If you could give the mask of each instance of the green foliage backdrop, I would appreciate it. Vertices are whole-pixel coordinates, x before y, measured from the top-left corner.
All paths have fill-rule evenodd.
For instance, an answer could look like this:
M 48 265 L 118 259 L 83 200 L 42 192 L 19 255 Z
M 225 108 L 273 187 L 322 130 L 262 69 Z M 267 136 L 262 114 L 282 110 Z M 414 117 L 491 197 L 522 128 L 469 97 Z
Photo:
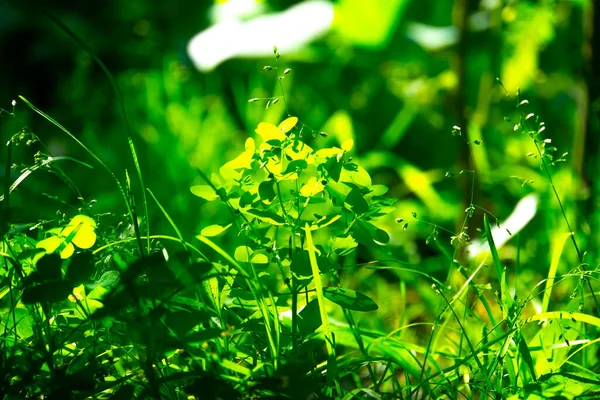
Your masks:
M 47 2 L 5 2 L 0 5 L 0 132 L 2 140 L 0 181 L 3 189 L 0 303 L 5 354 L 3 390 L 12 395 L 126 398 L 130 395 L 175 398 L 202 397 L 202 385 L 221 388 L 203 394 L 208 398 L 249 398 L 269 395 L 374 398 L 424 396 L 459 398 L 598 394 L 598 278 L 600 214 L 600 8 L 592 0 L 419 0 L 337 1 L 331 31 L 301 50 L 262 58 L 229 59 L 210 72 L 197 72 L 186 52 L 187 40 L 210 25 L 211 2 L 180 0 L 158 4 L 136 1 L 83 2 L 68 8 Z M 262 2 L 272 12 L 285 11 L 300 1 L 275 0 Z M 536 215 L 509 217 L 518 204 L 536 204 Z M 32 377 L 17 368 L 17 356 L 27 360 L 38 375 Z M 155 324 L 163 327 L 153 335 L 145 335 Z M 99 382 L 101 373 L 115 385 Z

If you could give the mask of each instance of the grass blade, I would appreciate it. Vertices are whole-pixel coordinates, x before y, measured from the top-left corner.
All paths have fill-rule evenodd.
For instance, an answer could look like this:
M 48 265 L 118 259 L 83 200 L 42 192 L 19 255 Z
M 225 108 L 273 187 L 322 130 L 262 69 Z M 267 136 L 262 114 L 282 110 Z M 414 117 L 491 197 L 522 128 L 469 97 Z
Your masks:
M 141 188 L 142 200 L 144 207 L 144 215 L 146 222 L 146 237 L 150 237 L 149 228 L 149 221 L 148 208 L 145 190 L 146 190 L 142 176 L 137 155 L 133 141 L 131 125 L 130 125 L 124 101 L 120 90 L 112 74 L 103 62 L 89 47 L 86 43 L 82 40 L 70 29 L 51 13 L 45 9 L 43 13 L 66 34 L 82 48 L 96 63 L 100 67 L 107 77 L 114 91 L 117 102 L 119 106 L 128 140 L 130 150 L 134 163 Z M 147 245 L 146 254 L 150 253 L 150 243 L 148 240 Z M 137 231 L 139 231 L 138 221 L 133 221 Z M 143 248 L 140 248 L 142 255 L 144 255 Z
M 547 312 L 554 284 L 555 277 L 562 252 L 567 239 L 572 235 L 569 233 L 557 235 L 552 239 L 551 244 L 551 262 L 546 283 L 543 297 L 542 302 L 542 313 Z

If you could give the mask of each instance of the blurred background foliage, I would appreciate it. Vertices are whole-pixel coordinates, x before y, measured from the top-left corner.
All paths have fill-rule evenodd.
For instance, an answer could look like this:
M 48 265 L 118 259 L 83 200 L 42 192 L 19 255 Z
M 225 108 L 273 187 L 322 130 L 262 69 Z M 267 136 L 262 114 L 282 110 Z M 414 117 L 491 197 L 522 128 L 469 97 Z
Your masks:
M 378 254 L 364 255 L 364 260 L 392 258 L 419 265 L 431 274 L 444 276 L 448 263 L 434 246 L 425 243 L 433 228 L 411 216 L 458 232 L 471 194 L 471 174 L 460 174 L 461 169 L 475 169 L 474 202 L 504 220 L 521 197 L 537 192 L 541 199 L 537 217 L 519 234 L 523 284 L 545 277 L 553 238 L 568 232 L 538 160 L 526 155 L 535 150 L 529 137 L 513 131 L 517 89 L 530 102 L 527 111 L 539 114 L 559 155 L 568 152 L 565 162 L 557 165 L 554 178 L 581 247 L 589 252 L 588 263 L 597 265 L 600 221 L 599 149 L 600 69 L 599 11 L 593 1 L 423 0 L 341 0 L 335 3 L 335 20 L 330 32 L 297 52 L 281 54 L 280 64 L 293 69 L 283 82 L 289 113 L 316 131 L 328 132 L 328 138 L 316 134 L 311 145 L 315 148 L 342 143 L 346 138 L 355 138 L 355 158 L 371 173 L 374 182 L 390 186 L 389 195 L 400 198 L 396 212 L 379 225 L 389 231 L 393 243 Z M 175 0 L 170 2 L 113 1 L 72 3 L 68 6 L 44 1 L 0 2 L 0 101 L 3 109 L 11 110 L 11 101 L 21 95 L 66 126 L 123 179 L 125 169 L 135 176 L 123 122 L 109 81 L 92 59 L 41 12 L 46 8 L 72 30 L 105 62 L 120 86 L 133 129 L 145 181 L 188 238 L 208 225 L 228 222 L 228 215 L 190 193 L 189 186 L 201 182 L 196 168 L 210 173 L 239 153 L 260 121 L 278 123 L 287 115 L 283 101 L 266 109 L 263 103 L 247 103 L 250 98 L 280 95 L 275 73 L 263 70 L 263 65 L 273 65 L 274 58 L 230 59 L 209 72 L 197 72 L 185 49 L 189 39 L 210 25 L 210 1 Z M 41 172 L 28 179 L 15 194 L 13 204 L 20 206 L 19 214 L 12 214 L 24 222 L 45 220 L 59 210 L 70 214 L 77 195 L 51 175 Z M 384 318 L 371 320 L 373 325 L 401 326 L 395 297 L 386 289 L 400 283 L 410 299 L 427 297 L 416 276 L 373 276 L 373 269 L 346 276 L 346 287 L 374 291 Z M 63 168 L 79 188 L 86 201 L 95 199 L 94 212 L 126 213 L 120 195 L 104 171 L 65 161 Z M 18 102 L 16 112 L 21 122 L 3 117 L 1 130 L 4 142 L 25 125 L 42 138 L 52 155 L 67 155 L 92 164 L 92 160 L 58 130 Z M 151 232 L 172 234 L 170 226 L 155 205 L 151 204 Z M 288 0 L 264 0 L 268 12 L 282 11 L 300 2 Z M 578 264 L 575 252 L 567 245 L 559 271 L 568 271 Z M 19 147 L 14 160 L 27 165 L 39 147 Z M 509 267 L 516 252 L 515 238 L 500 250 Z M 478 209 L 467 231 L 477 237 L 483 213 Z M 425 312 L 435 299 L 410 309 L 414 315 Z M 232 250 L 236 246 L 234 233 L 222 242 Z M 461 127 L 462 137 L 452 136 L 453 125 Z M 450 236 L 442 233 L 439 240 L 449 247 Z M 393 221 L 400 217 L 409 223 L 407 229 Z M 465 142 L 482 141 L 478 146 L 467 146 Z M 273 46 L 279 33 L 273 32 Z

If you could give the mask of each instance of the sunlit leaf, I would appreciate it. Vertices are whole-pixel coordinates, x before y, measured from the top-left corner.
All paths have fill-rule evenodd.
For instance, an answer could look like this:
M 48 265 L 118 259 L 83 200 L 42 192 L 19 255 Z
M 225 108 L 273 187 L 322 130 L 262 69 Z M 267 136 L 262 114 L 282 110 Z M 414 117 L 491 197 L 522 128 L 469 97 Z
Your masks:
M 351 151 L 354 146 L 354 141 L 353 139 L 349 139 L 342 143 L 341 147 L 344 151 L 348 152 Z
M 191 193 L 208 201 L 212 201 L 218 199 L 219 195 L 215 192 L 213 188 L 207 185 L 197 185 L 190 187 L 190 189 Z
M 339 287 L 325 287 L 323 293 L 324 297 L 333 302 L 349 310 L 366 312 L 369 311 L 374 311 L 378 309 L 377 304 L 369 297 L 359 292 Z
M 348 182 L 356 184 L 360 186 L 368 187 L 372 185 L 372 181 L 370 175 L 365 169 L 360 166 L 356 166 L 356 170 L 350 170 L 344 165 L 341 172 L 339 180 L 342 182 Z
M 53 253 L 63 244 L 64 240 L 57 236 L 51 236 L 47 238 L 40 241 L 36 244 L 36 247 L 45 249 L 47 254 Z M 70 257 L 74 252 L 74 247 L 70 242 L 65 247 L 60 253 L 61 258 L 66 259 Z
M 261 122 L 258 126 L 255 131 L 263 140 L 265 143 L 271 140 L 275 140 L 284 141 L 286 138 L 285 132 L 280 129 L 274 125 L 269 123 Z
M 259 254 L 253 254 L 251 261 L 254 264 L 268 264 L 269 262 L 269 260 L 267 256 L 263 254 L 257 253 Z
M 226 231 L 228 228 L 232 226 L 231 222 L 230 224 L 224 226 L 216 224 L 208 226 L 202 229 L 200 234 L 203 236 L 208 237 L 212 237 L 217 236 Z
M 269 223 L 273 225 L 282 225 L 286 223 L 283 217 L 277 214 L 272 212 L 255 209 L 248 209 L 247 213 L 254 216 L 262 221 Z
M 236 261 L 243 262 L 249 262 L 251 257 L 253 253 L 252 249 L 246 246 L 240 246 L 238 247 L 237 247 L 234 253 L 234 257 Z
M 337 255 L 343 256 L 351 253 L 358 245 L 357 241 L 351 236 L 350 235 L 343 237 L 332 237 L 328 239 L 327 244 L 329 251 L 335 252 Z
M 298 117 L 289 117 L 280 123 L 278 127 L 283 133 L 287 133 L 288 132 L 296 125 L 298 121 Z
M 300 190 L 300 194 L 305 197 L 308 197 L 313 196 L 319 193 L 324 189 L 324 186 L 318 179 L 312 176 Z
M 310 228 L 314 231 L 315 230 L 326 227 L 341 218 L 341 215 L 337 214 L 338 215 L 331 215 L 325 216 L 320 218 L 312 224 Z
M 95 221 L 91 217 L 80 214 L 71 219 L 69 223 L 61 232 L 61 236 L 65 238 L 71 238 L 71 243 L 75 244 L 78 248 L 87 249 L 93 246 L 96 240 L 96 235 L 95 231 L 96 225 Z

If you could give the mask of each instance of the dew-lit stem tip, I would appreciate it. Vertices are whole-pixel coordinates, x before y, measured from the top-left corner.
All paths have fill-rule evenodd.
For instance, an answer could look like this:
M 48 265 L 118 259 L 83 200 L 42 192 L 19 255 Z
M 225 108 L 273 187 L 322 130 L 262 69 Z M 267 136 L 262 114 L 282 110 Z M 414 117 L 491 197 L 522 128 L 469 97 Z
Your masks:
M 283 73 L 285 74 L 289 74 L 287 73 L 291 72 L 291 68 L 286 68 Z
M 248 100 L 248 103 L 252 103 L 261 100 L 258 98 L 252 98 Z
M 263 67 L 263 71 L 264 70 L 268 71 L 273 70 L 273 67 L 269 65 L 267 65 Z

